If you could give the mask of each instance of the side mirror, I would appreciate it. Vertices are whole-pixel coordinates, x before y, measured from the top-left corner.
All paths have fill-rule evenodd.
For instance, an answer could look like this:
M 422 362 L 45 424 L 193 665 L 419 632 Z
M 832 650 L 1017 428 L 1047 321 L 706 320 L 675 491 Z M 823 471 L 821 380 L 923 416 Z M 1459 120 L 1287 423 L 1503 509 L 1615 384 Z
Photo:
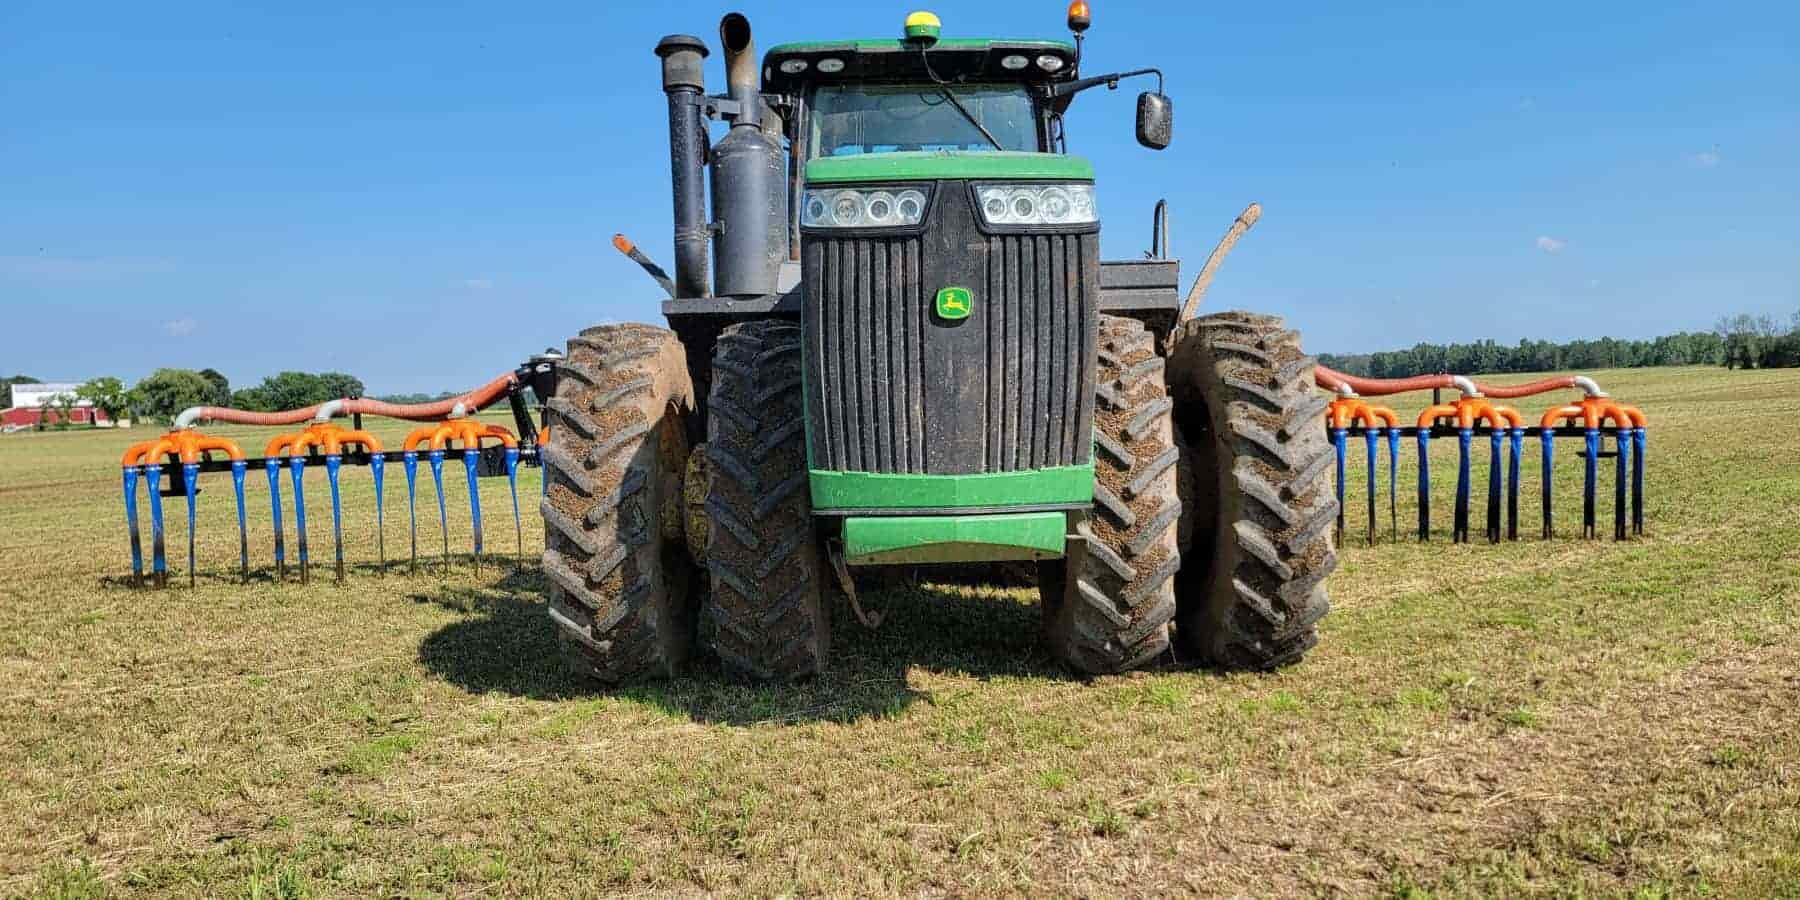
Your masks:
M 1136 118 L 1136 138 L 1141 145 L 1150 149 L 1161 150 L 1169 146 L 1172 135 L 1172 101 L 1166 94 L 1145 92 L 1139 95 Z

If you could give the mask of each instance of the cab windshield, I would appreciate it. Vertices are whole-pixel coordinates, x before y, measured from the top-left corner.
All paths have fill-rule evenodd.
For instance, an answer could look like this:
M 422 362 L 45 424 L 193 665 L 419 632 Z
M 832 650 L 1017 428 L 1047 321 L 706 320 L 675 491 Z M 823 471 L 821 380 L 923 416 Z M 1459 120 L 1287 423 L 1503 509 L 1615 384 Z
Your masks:
M 886 152 L 932 150 L 986 151 L 1038 151 L 1038 136 L 1032 100 L 1022 84 L 965 84 L 961 85 L 910 84 L 821 85 L 814 90 L 810 106 L 809 158 L 834 157 Z

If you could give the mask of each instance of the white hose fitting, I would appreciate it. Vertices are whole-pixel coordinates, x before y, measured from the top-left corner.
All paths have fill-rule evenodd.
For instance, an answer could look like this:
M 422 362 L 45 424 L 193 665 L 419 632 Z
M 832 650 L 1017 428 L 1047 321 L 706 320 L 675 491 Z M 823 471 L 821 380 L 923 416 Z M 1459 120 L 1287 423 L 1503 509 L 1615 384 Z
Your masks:
M 1336 388 L 1337 394 L 1342 398 L 1355 398 L 1359 396 L 1351 386 L 1346 382 L 1339 382 Z
M 456 419 L 467 417 L 469 413 L 466 403 L 462 401 L 458 401 L 448 414 L 447 418 Z
M 1464 376 L 1457 375 L 1451 377 L 1452 385 L 1457 389 L 1466 397 L 1479 397 L 1483 396 L 1482 392 L 1478 390 L 1472 380 Z
M 336 416 L 341 414 L 346 401 L 342 399 L 334 399 L 321 404 L 313 418 L 314 423 L 326 423 Z
M 1588 398 L 1604 398 L 1610 396 L 1600 388 L 1596 381 L 1587 376 L 1574 376 L 1574 385 L 1582 390 Z
M 179 430 L 191 429 L 195 427 L 197 422 L 201 417 L 205 407 L 190 407 L 178 414 L 173 423 L 173 428 Z

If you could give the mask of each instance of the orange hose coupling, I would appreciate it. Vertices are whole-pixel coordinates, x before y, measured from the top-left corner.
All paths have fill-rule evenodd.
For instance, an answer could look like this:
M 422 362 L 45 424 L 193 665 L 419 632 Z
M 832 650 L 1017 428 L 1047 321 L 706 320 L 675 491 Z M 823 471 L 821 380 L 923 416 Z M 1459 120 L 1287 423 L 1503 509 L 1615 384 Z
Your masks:
M 182 463 L 198 463 L 204 454 L 215 451 L 226 453 L 231 460 L 243 461 L 247 458 L 237 443 L 226 439 L 209 436 L 192 429 L 182 429 L 172 431 L 157 439 L 132 445 L 125 453 L 121 465 L 128 466 L 155 464 L 161 457 L 174 453 Z
M 405 451 L 415 451 L 423 449 L 438 450 L 448 449 L 451 443 L 455 443 L 462 449 L 480 449 L 483 439 L 491 439 L 506 447 L 518 447 L 518 441 L 509 430 L 501 426 L 486 424 L 467 419 L 453 419 L 418 428 L 408 434 L 402 447 Z
M 1609 419 L 1616 428 L 1647 428 L 1647 419 L 1640 409 L 1619 403 L 1603 395 L 1585 397 L 1576 403 L 1553 408 L 1545 412 L 1540 421 L 1542 427 L 1551 428 L 1560 422 L 1579 420 L 1586 430 L 1597 430 Z
M 315 448 L 327 455 L 341 455 L 345 447 L 360 447 L 371 453 L 382 453 L 383 447 L 377 438 L 365 431 L 344 428 L 330 422 L 314 422 L 301 431 L 276 437 L 269 442 L 265 449 L 265 456 L 269 457 L 306 455 Z
M 1416 423 L 1420 428 L 1428 428 L 1439 418 L 1454 418 L 1459 429 L 1468 430 L 1483 422 L 1494 428 L 1523 428 L 1523 416 L 1513 408 L 1496 405 L 1480 394 L 1465 394 L 1453 402 L 1429 406 L 1419 416 Z
M 1399 417 L 1395 411 L 1386 407 L 1369 403 L 1362 398 L 1354 395 L 1338 396 L 1330 402 L 1327 411 L 1328 423 L 1333 430 L 1345 430 L 1353 424 L 1360 424 L 1366 428 L 1399 427 Z

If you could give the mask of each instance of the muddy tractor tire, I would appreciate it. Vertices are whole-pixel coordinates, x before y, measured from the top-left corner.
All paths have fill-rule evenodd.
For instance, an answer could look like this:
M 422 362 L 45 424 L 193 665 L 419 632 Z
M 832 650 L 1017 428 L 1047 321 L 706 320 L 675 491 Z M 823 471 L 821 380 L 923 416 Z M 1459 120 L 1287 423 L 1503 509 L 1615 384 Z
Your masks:
M 1332 530 L 1338 508 L 1331 481 L 1332 451 L 1324 421 L 1327 400 L 1314 390 L 1314 360 L 1302 353 L 1298 332 L 1287 329 L 1278 317 L 1229 312 L 1200 317 L 1180 325 L 1171 337 L 1167 372 L 1184 472 L 1184 508 L 1180 544 L 1186 564 L 1177 579 L 1176 651 L 1181 658 L 1228 669 L 1267 670 L 1295 662 L 1317 642 L 1315 626 L 1330 606 L 1322 582 L 1337 565 Z
M 1176 614 L 1175 576 L 1182 562 L 1176 539 L 1181 506 L 1177 483 L 1178 451 L 1174 442 L 1164 369 L 1154 336 L 1138 320 L 1102 315 L 1099 326 L 1094 432 L 1095 498 L 1091 516 L 1079 528 L 1065 559 L 1040 564 L 1039 578 L 1045 640 L 1052 654 L 1067 666 L 1087 674 L 1107 674 L 1146 666 L 1170 654 L 1170 622 Z
M 800 329 L 797 323 L 767 320 L 733 325 L 720 336 L 714 355 L 705 451 L 708 476 L 704 510 L 708 526 L 706 559 L 711 585 L 704 612 L 704 632 L 727 673 L 744 680 L 796 680 L 822 670 L 830 644 L 830 576 L 811 513 L 801 388 Z
M 548 608 L 571 663 L 578 671 L 607 683 L 673 676 L 687 662 L 694 643 L 697 597 L 681 529 L 681 489 L 688 451 L 686 421 L 694 412 L 693 393 L 682 344 L 671 331 L 646 325 L 620 324 L 589 328 L 568 343 L 555 394 L 547 403 L 549 424 L 558 438 L 542 450 L 548 487 L 541 507 L 546 527 L 543 569 L 548 581 Z

